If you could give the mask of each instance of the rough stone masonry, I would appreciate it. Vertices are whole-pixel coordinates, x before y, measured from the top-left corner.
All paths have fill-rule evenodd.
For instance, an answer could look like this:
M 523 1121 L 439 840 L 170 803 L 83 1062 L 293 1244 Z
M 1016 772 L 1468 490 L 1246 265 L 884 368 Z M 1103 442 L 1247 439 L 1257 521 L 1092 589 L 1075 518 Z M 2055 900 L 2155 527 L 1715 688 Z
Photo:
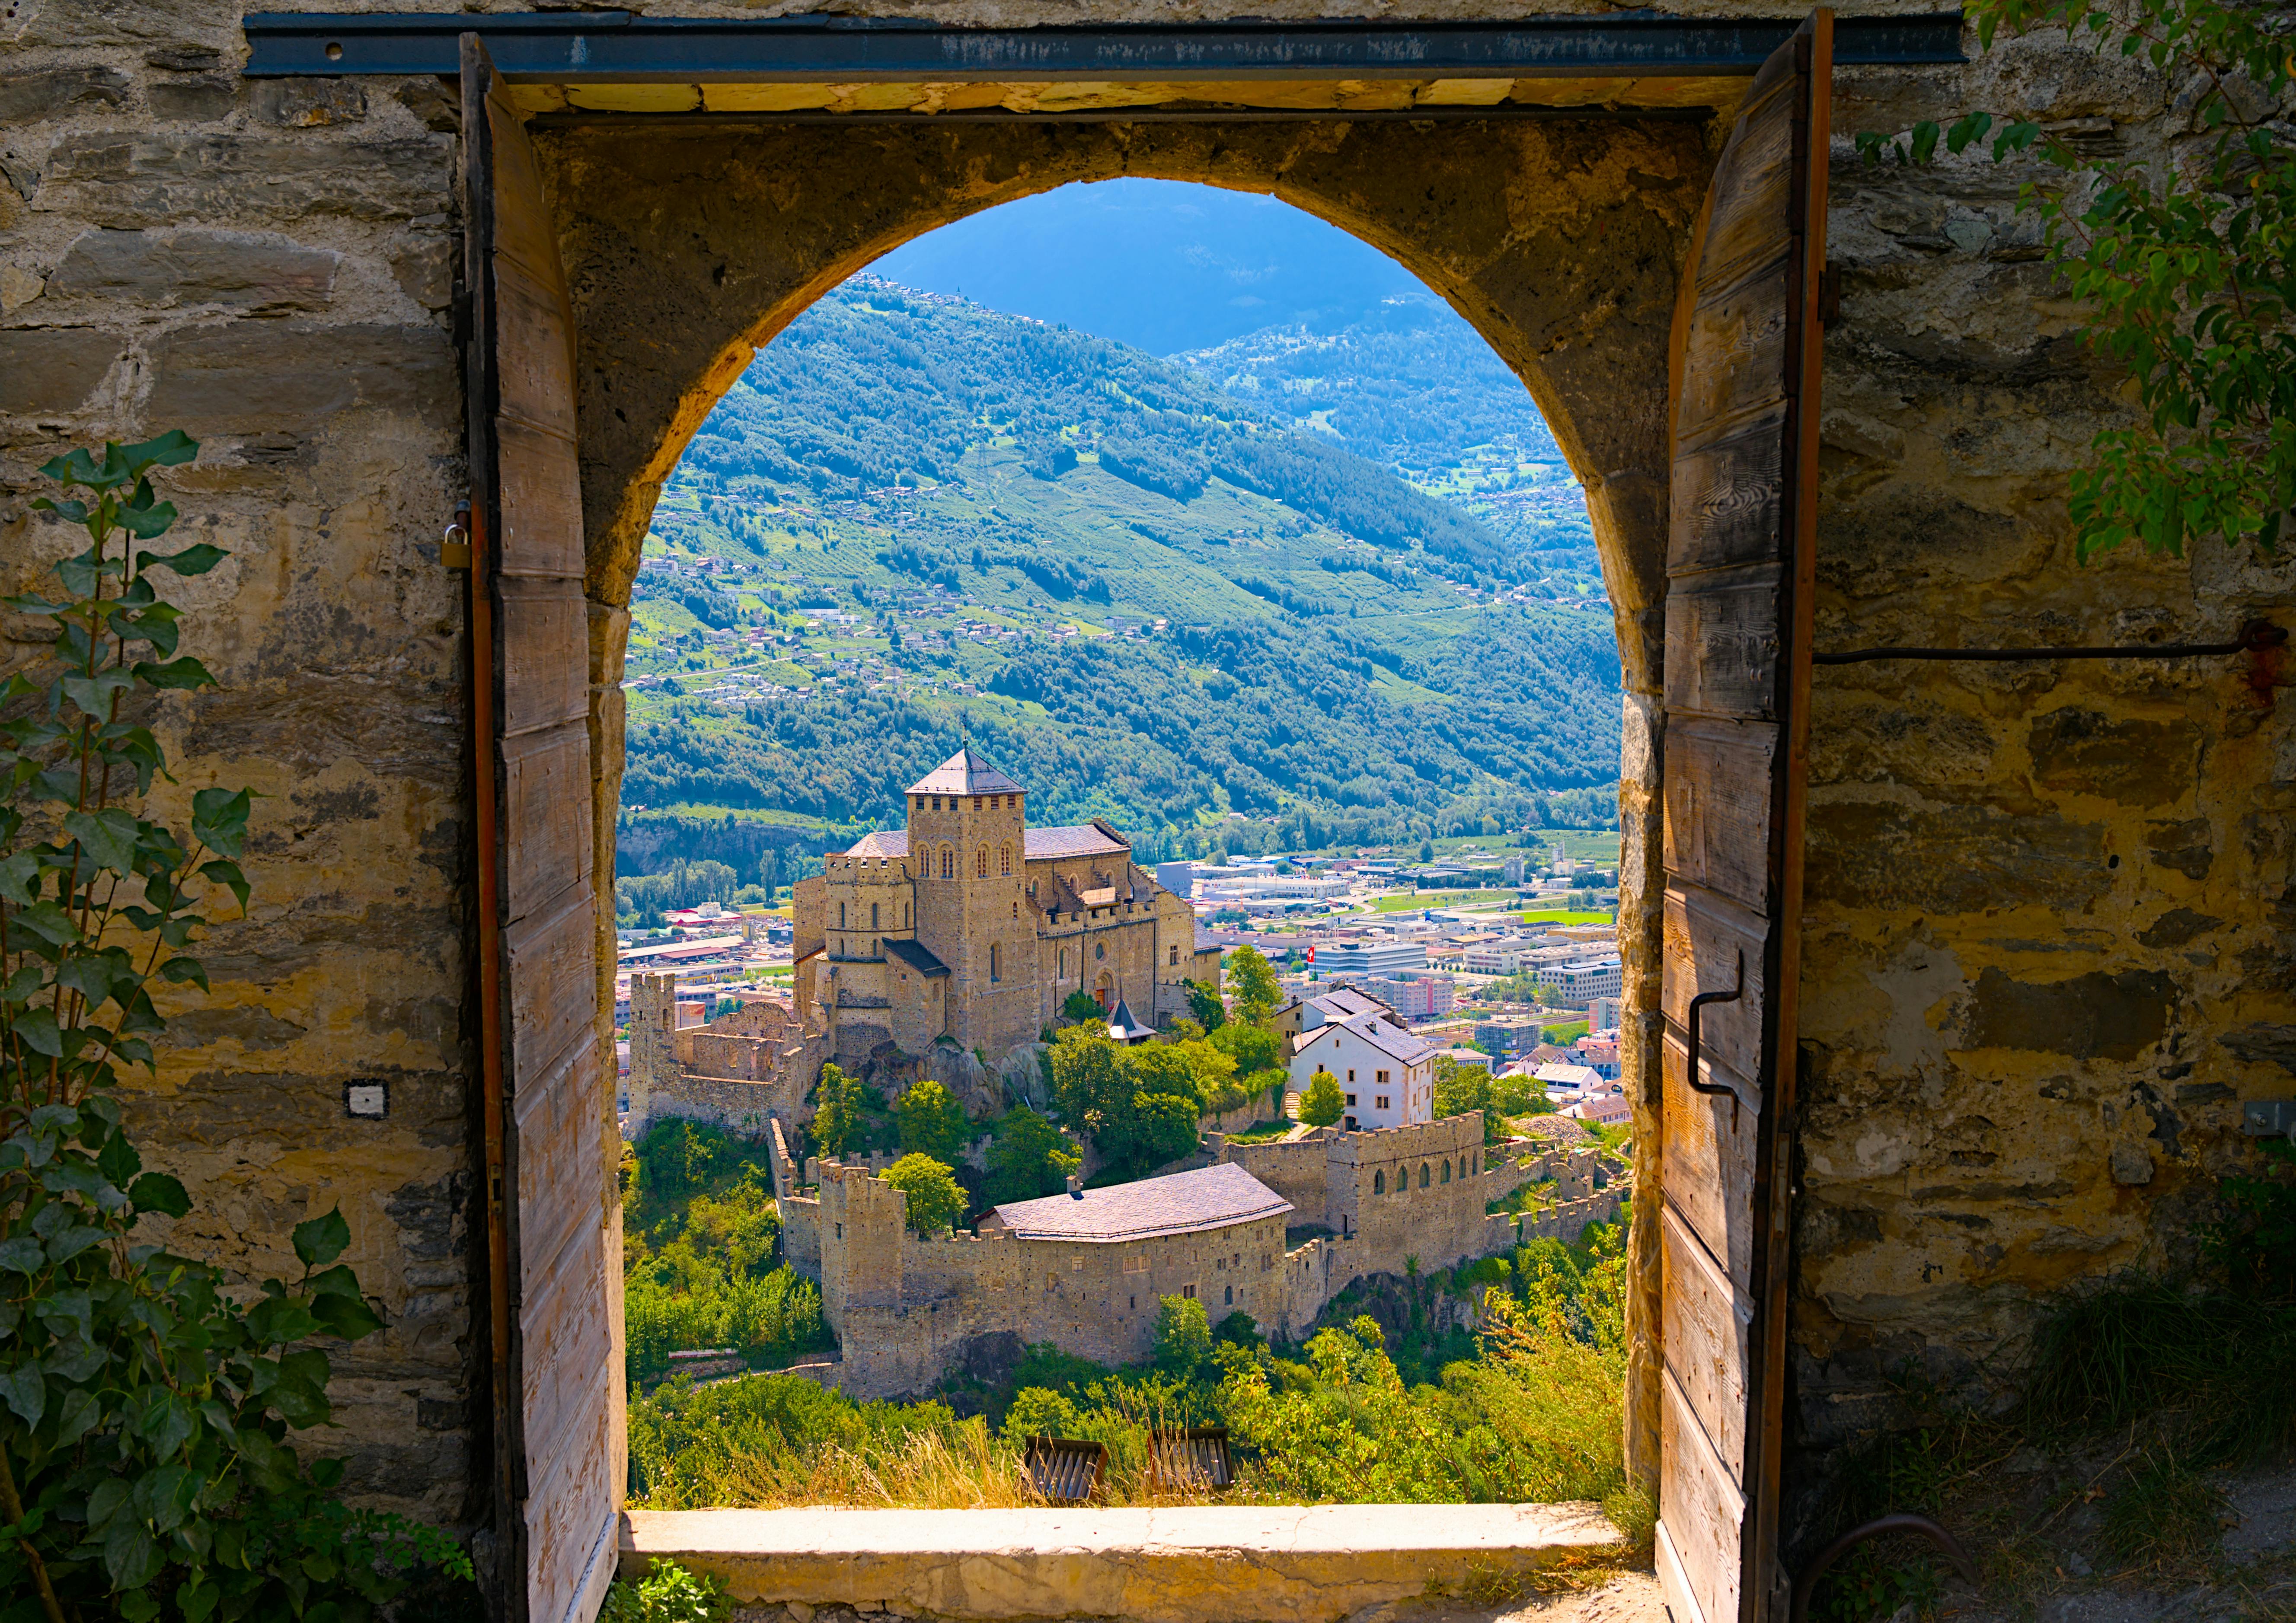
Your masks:
M 198 1205 L 170 1239 L 250 1275 L 288 1268 L 291 1225 L 340 1201 L 355 1234 L 349 1256 L 390 1326 L 340 1360 L 352 1484 L 376 1502 L 457 1521 L 483 1504 L 483 1346 L 474 1335 L 467 787 L 460 577 L 439 567 L 435 541 L 463 488 L 462 398 L 450 317 L 458 239 L 455 99 L 432 79 L 247 82 L 239 7 L 213 0 L 4 0 L 0 19 L 0 585 L 20 590 L 70 538 L 29 510 L 37 464 L 66 445 L 186 428 L 206 449 L 167 481 L 191 532 L 231 550 L 228 565 L 179 589 L 187 638 L 223 685 L 158 709 L 181 783 L 259 789 L 250 917 L 217 927 L 205 949 L 217 995 L 177 1018 L 160 1073 L 135 1105 L 149 1160 L 183 1175 Z M 1886 1378 L 1902 1365 L 1983 1398 L 2043 1296 L 2074 1281 L 2188 1256 L 2221 1174 L 2248 1163 L 2240 1101 L 2296 1094 L 2296 817 L 2286 671 L 2216 662 L 1858 666 L 1816 676 L 1793 1360 L 1802 1485 L 1844 1440 L 1890 1420 Z M 1719 126 L 1595 118 L 1535 123 L 1019 126 L 652 135 L 590 126 L 542 141 L 579 312 L 599 796 L 616 795 L 626 595 L 653 494 L 718 389 L 818 291 L 907 235 L 1066 180 L 1144 173 L 1274 193 L 1356 231 L 1422 274 L 1522 373 L 1588 490 L 1625 656 L 1626 1073 L 1640 1098 L 1638 1187 L 1663 1183 L 1655 1087 L 1665 348 L 1675 284 Z M 2095 427 L 2132 420 L 2125 385 L 2085 350 L 2013 200 L 2021 172 L 1968 159 L 1914 173 L 1858 168 L 1848 135 L 1975 106 L 2015 107 L 2118 150 L 2166 158 L 2194 139 L 2188 87 L 2042 39 L 1956 68 L 1839 73 L 1830 235 L 1844 291 L 1825 358 L 1818 645 L 2218 638 L 2255 613 L 2286 613 L 2296 567 L 2207 545 L 2190 557 L 2073 561 L 2062 480 Z M 1152 4 L 874 0 L 852 10 L 1005 23 L 1160 17 Z M 1655 1254 L 1651 1201 L 1637 1209 L 1638 1323 L 1647 1333 Z M 1191 14 L 1312 15 L 1314 0 L 1222 0 Z M 352 1081 L 387 1085 L 386 1117 L 348 1116 Z M 1507 8 L 1420 0 L 1390 17 L 1470 17 Z M 1630 1430 L 1647 1436 L 1647 1358 Z M 750 8 L 639 4 L 660 15 Z

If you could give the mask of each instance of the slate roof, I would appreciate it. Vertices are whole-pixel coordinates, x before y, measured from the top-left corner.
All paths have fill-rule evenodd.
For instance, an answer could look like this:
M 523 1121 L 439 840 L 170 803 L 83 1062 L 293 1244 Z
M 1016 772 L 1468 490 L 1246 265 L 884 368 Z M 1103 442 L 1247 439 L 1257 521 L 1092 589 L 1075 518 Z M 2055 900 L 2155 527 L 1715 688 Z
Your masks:
M 1239 1165 L 1221 1163 L 1194 1170 L 1082 1192 L 1081 1199 L 1066 1193 L 996 1206 L 996 1216 L 1020 1238 L 1111 1243 L 1213 1230 L 1291 1212 L 1292 1206 Z
M 1438 1046 L 1393 1025 L 1379 1015 L 1361 1015 L 1340 1023 L 1400 1062 L 1408 1065 L 1430 1059 L 1441 1050 Z
M 914 940 L 906 939 L 887 939 L 881 943 L 884 953 L 928 978 L 947 976 L 950 972 L 947 966 L 928 949 Z
M 1121 836 L 1097 822 L 1082 826 L 1029 827 L 1024 833 L 1024 860 L 1034 860 L 1128 853 L 1130 848 Z M 905 857 L 910 854 L 906 830 L 882 830 L 866 834 L 843 854 L 856 857 Z
M 907 790 L 910 794 L 984 794 L 1023 791 L 1021 786 L 966 746 Z

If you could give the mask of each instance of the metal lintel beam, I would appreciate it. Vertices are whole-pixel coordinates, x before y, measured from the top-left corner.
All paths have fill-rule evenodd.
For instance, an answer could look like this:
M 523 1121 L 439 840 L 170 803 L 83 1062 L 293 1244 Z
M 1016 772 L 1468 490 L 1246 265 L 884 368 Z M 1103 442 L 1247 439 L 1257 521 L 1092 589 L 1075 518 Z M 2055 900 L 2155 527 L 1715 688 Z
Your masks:
M 913 20 L 818 15 L 743 20 L 651 18 L 618 12 L 504 13 L 249 13 L 242 21 L 251 51 L 245 76 L 451 75 L 458 70 L 457 35 L 480 33 L 504 78 L 520 83 L 966 82 L 1570 78 L 1751 75 L 1800 20 L 1679 18 L 1647 11 L 1597 16 L 1538 17 L 1492 23 L 1237 22 L 967 29 Z M 1962 19 L 1958 12 L 1926 16 L 1843 17 L 1836 21 L 1836 62 L 1845 66 L 1914 66 L 1962 62 Z

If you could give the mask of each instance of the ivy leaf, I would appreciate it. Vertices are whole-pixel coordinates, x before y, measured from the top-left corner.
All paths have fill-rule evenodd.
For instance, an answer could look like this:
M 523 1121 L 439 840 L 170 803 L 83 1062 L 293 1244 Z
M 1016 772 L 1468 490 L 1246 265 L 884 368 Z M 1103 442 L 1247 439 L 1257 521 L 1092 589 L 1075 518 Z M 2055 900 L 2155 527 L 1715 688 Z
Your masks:
M 45 1380 L 37 1362 L 29 1361 L 0 1374 L 0 1399 L 4 1399 L 7 1406 L 21 1418 L 27 1428 L 37 1427 L 45 1409 L 46 1393 Z
M 121 529 L 138 539 L 150 539 L 162 534 L 172 526 L 178 514 L 173 503 L 149 500 L 151 494 L 148 485 L 139 485 L 135 496 L 145 499 L 140 503 L 133 501 L 119 512 L 118 518 Z
M 171 554 L 138 553 L 138 568 L 166 568 L 184 576 L 197 576 L 208 572 L 229 554 L 223 549 L 203 542 L 195 544 Z M 137 531 L 139 537 L 144 537 L 148 532 Z M 172 521 L 172 507 L 168 513 Z M 158 529 L 147 534 L 158 534 Z
M 202 865 L 199 871 L 201 877 L 213 883 L 220 884 L 232 892 L 244 913 L 250 896 L 250 887 L 237 864 L 225 859 L 217 859 Z
M 32 1235 L 21 1234 L 0 1242 L 0 1269 L 28 1275 L 40 1272 L 45 1266 L 45 1251 L 39 1240 Z
M 13 1035 L 23 1046 L 40 1055 L 53 1059 L 62 1059 L 63 1052 L 62 1039 L 53 1010 L 45 1008 L 29 1009 L 15 1018 L 12 1028 Z
M 66 830 L 77 839 L 83 851 L 101 867 L 126 875 L 132 873 L 139 826 L 138 820 L 131 814 L 117 807 L 92 813 L 78 810 L 67 813 L 63 820 Z
M 149 1530 L 131 1515 L 116 1518 L 106 1536 L 103 1547 L 104 1561 L 115 1591 L 141 1591 L 157 1574 L 162 1561 Z M 157 1606 L 152 1603 L 150 1615 L 156 1615 Z
M 114 1132 L 107 1139 L 98 1155 L 98 1168 L 104 1177 L 116 1186 L 126 1189 L 142 1168 L 140 1156 L 124 1134 Z
M 193 831 L 194 838 L 227 858 L 238 857 L 251 811 L 251 793 L 244 789 L 234 793 L 217 788 L 199 791 L 193 798 Z
M 384 1322 L 362 1298 L 355 1294 L 330 1294 L 316 1297 L 309 1310 L 325 1332 L 347 1341 L 360 1340 L 384 1328 Z
M 132 689 L 135 681 L 127 672 L 114 669 L 99 671 L 92 675 L 77 675 L 63 676 L 59 684 L 66 698 L 86 715 L 108 722 L 111 717 L 113 702 L 119 695 Z
M 332 1262 L 349 1245 L 350 1234 L 347 1222 L 342 1217 L 338 1207 L 321 1216 L 298 1225 L 292 1232 L 293 1250 L 307 1267 L 318 1267 Z
M 267 1346 L 306 1340 L 319 1329 L 318 1322 L 301 1302 L 283 1297 L 273 1297 L 258 1303 L 247 1315 L 248 1328 L 258 1344 Z
M 210 989 L 206 971 L 199 961 L 186 956 L 177 956 L 168 960 L 160 965 L 160 976 L 172 984 L 194 983 L 204 992 Z
M 53 900 L 45 900 L 14 913 L 6 922 L 10 931 L 22 930 L 41 940 L 58 946 L 78 941 L 80 933 L 78 926 L 67 913 Z M 42 1049 L 43 1053 L 61 1053 L 57 1050 Z
M 101 1417 L 100 1406 L 94 1394 L 82 1386 L 75 1386 L 66 1393 L 58 1416 L 56 1447 L 60 1449 L 69 1448 L 96 1424 Z
M 170 430 L 151 440 L 115 447 L 131 474 L 139 478 L 150 467 L 179 465 L 196 460 L 201 446 L 179 427 Z
M 28 852 L 18 852 L 0 859 L 0 900 L 12 906 L 30 906 L 42 871 L 39 861 Z
M 162 1173 L 145 1173 L 135 1179 L 128 1191 L 129 1197 L 138 1214 L 155 1213 L 173 1218 L 181 1218 L 189 1213 L 192 1204 L 181 1182 L 174 1176 Z
M 214 684 L 214 680 L 201 662 L 193 656 L 186 655 L 163 663 L 139 661 L 132 668 L 135 678 L 155 688 L 188 690 Z

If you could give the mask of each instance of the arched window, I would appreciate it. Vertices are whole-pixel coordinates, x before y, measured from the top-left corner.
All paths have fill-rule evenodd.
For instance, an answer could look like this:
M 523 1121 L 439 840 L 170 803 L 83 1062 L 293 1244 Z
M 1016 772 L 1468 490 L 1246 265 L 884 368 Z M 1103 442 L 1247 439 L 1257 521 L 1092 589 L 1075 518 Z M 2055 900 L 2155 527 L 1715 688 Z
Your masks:
M 987 846 L 983 845 L 976 848 L 975 867 L 976 878 L 987 878 L 988 874 L 988 853 Z
M 953 848 L 944 844 L 940 850 L 939 858 L 939 877 L 946 880 L 954 878 L 954 859 Z
M 1386 1182 L 1383 1170 L 1374 1170 L 1374 1193 L 1385 1193 Z
M 1452 1167 L 1450 1162 L 1447 1160 L 1442 1166 L 1439 1182 L 1447 1185 L 1452 1180 Z
M 880 928 L 880 904 L 873 901 L 871 905 L 871 919 L 873 930 Z
M 1058 978 L 1064 979 L 1066 972 L 1066 959 L 1065 949 L 1062 949 L 1057 955 L 1058 962 L 1056 973 Z
M 1018 904 L 1017 899 L 1012 904 L 1012 916 L 1013 920 L 1017 921 L 1018 917 Z
M 1012 862 L 1012 848 L 1009 842 L 999 847 L 999 873 L 1001 877 L 1010 877 L 1013 872 Z
M 1224 1305 L 1232 1305 L 1234 1300 L 1234 1286 L 1226 1287 L 1224 1296 Z
M 840 930 L 847 927 L 847 904 L 840 900 L 839 913 L 839 926 Z
M 993 983 L 1001 980 L 1001 946 L 992 943 L 989 952 L 989 979 Z
M 1419 1170 L 1419 1185 L 1423 1190 L 1431 1186 L 1431 1171 L 1428 1164 L 1423 1163 Z

